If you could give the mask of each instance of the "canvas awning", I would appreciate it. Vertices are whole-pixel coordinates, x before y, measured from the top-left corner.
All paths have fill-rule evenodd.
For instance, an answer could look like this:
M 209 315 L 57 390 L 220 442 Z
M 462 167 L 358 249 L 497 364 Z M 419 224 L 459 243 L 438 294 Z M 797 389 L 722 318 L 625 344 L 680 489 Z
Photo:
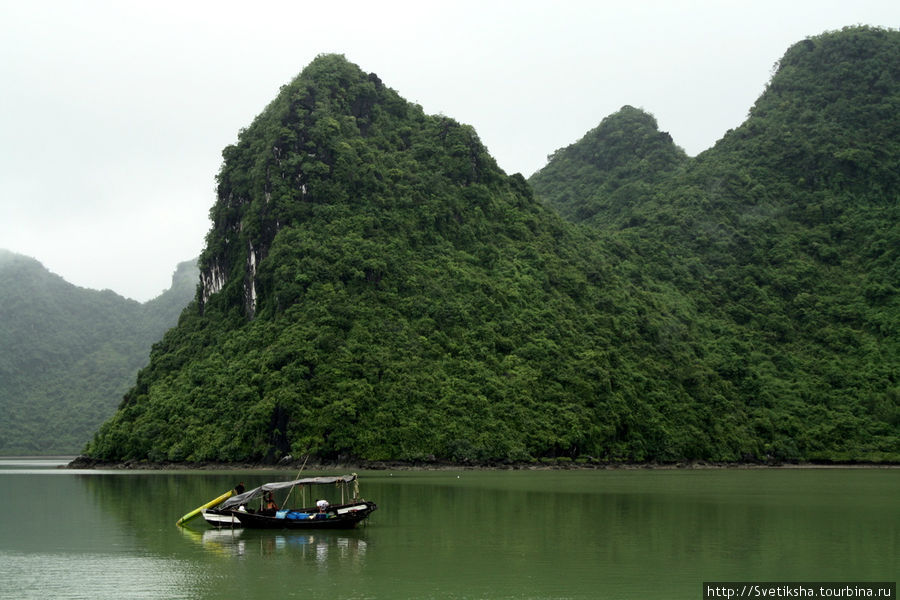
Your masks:
M 235 508 L 263 494 L 268 491 L 275 491 L 301 485 L 322 485 L 340 483 L 348 483 L 358 479 L 356 474 L 339 476 L 303 478 L 291 481 L 274 482 L 268 483 L 238 495 L 233 496 L 229 498 L 217 508 L 223 509 Z

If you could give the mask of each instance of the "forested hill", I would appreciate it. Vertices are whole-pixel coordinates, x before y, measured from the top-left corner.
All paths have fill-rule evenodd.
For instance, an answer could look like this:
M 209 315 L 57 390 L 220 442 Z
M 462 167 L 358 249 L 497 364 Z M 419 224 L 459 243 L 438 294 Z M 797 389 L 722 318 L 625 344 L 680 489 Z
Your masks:
M 592 310 L 598 302 L 624 312 L 634 303 L 606 277 L 607 263 L 587 241 L 534 199 L 523 177 L 503 174 L 471 128 L 444 116 L 431 116 L 340 56 L 325 55 L 310 64 L 223 153 L 225 161 L 218 178 L 218 199 L 211 211 L 213 223 L 202 258 L 199 300 L 157 347 L 117 415 L 103 427 L 87 452 L 100 459 L 203 460 L 266 460 L 287 454 L 374 459 L 525 460 L 533 456 L 594 452 L 604 427 L 616 430 L 606 396 L 608 358 L 591 331 L 609 331 L 596 321 L 612 317 Z
M 563 181 L 573 217 L 596 226 L 568 224 L 536 197 L 521 176 L 502 173 L 470 128 L 442 115 L 433 117 L 339 55 L 317 57 L 224 151 L 197 299 L 156 347 L 116 415 L 102 427 L 85 452 L 98 460 L 274 460 L 286 454 L 342 459 L 480 462 L 547 460 L 898 460 L 896 346 L 890 320 L 866 321 L 880 310 L 896 311 L 896 297 L 888 280 L 864 301 L 874 310 L 861 317 L 856 302 L 802 297 L 805 268 L 835 276 L 832 292 L 867 275 L 819 255 L 831 243 L 814 237 L 796 243 L 782 234 L 808 231 L 795 217 L 793 193 L 815 195 L 825 189 L 787 178 L 791 165 L 768 166 L 735 142 L 739 129 L 696 160 L 687 158 L 647 115 L 626 106 L 594 132 L 599 174 L 575 150 L 556 153 L 582 162 L 557 172 L 584 174 L 586 185 Z M 895 33 L 853 30 L 812 42 L 845 39 L 870 50 L 850 59 L 862 63 L 896 45 Z M 628 161 L 605 149 L 607 143 L 634 150 Z M 816 101 L 798 92 L 777 105 Z M 849 181 L 841 193 L 864 194 Z M 806 318 L 831 318 L 824 329 Z M 769 242 L 747 239 L 768 232 Z M 541 194 L 554 186 L 547 175 Z
M 642 197 L 650 194 L 653 186 L 675 172 L 689 160 L 683 149 L 677 147 L 668 133 L 660 132 L 655 117 L 631 106 L 625 106 L 616 113 L 608 117 L 576 143 L 557 151 L 549 157 L 549 163 L 530 178 L 529 182 L 540 194 L 542 199 L 565 217 L 576 222 L 585 221 L 599 213 L 602 220 L 614 219 Z
M 663 282 L 693 301 L 716 336 L 702 341 L 709 377 L 728 380 L 729 394 L 742 400 L 755 435 L 771 440 L 774 453 L 790 458 L 898 456 L 900 420 L 900 215 L 900 32 L 860 27 L 810 38 L 790 47 L 745 123 L 727 134 L 711 149 L 656 180 L 637 173 L 631 180 L 618 180 L 618 190 L 597 186 L 578 192 L 580 181 L 607 177 L 608 170 L 599 165 L 593 173 L 572 158 L 574 147 L 559 152 L 531 182 L 545 202 L 559 204 L 561 191 L 572 195 L 564 201 L 591 206 L 590 212 L 569 214 L 615 242 L 644 281 Z M 623 198 L 620 190 L 635 186 L 647 191 Z M 575 146 L 594 143 L 588 135 Z
M 143 304 L 122 297 L 111 291 L 97 291 L 77 287 L 48 271 L 37 260 L 0 249 L 0 415 L 0 454 L 29 454 L 78 453 L 102 423 L 112 415 L 142 365 L 146 364 L 152 343 L 160 339 L 166 329 L 174 325 L 180 313 L 194 295 L 199 278 L 195 261 L 180 264 L 173 277 L 172 287 L 155 299 Z

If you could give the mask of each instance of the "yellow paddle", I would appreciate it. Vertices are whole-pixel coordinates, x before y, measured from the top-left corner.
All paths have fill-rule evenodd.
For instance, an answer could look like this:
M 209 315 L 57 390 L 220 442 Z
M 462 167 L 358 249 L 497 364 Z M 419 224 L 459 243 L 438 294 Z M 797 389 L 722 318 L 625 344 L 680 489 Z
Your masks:
M 235 494 L 235 490 L 233 489 L 224 494 L 193 510 L 182 516 L 176 523 L 176 525 L 183 525 L 197 516 L 205 509 L 212 508 L 220 504 Z

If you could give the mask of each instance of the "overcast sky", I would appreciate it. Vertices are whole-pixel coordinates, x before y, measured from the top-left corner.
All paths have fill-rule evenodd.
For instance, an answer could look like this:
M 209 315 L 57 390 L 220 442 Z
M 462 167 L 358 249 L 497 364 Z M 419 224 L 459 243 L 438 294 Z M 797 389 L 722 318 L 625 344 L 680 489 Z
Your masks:
M 545 165 L 547 154 L 572 143 L 626 103 L 649 111 L 691 156 L 711 147 L 728 129 L 739 126 L 771 75 L 773 65 L 791 44 L 812 35 L 860 23 L 892 28 L 900 26 L 900 3 L 895 0 L 599 1 L 466 1 L 242 1 L 0 0 L 0 247 L 35 258 L 71 283 L 146 301 L 168 288 L 176 263 L 198 256 L 203 247 L 222 149 L 319 53 L 338 52 L 431 114 L 441 113 L 472 125 L 504 171 L 528 176 Z

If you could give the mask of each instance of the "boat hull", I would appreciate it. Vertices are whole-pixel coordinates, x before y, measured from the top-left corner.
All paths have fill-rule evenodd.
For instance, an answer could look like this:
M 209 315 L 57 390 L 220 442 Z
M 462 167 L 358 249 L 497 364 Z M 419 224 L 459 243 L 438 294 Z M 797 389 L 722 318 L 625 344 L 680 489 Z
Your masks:
M 239 520 L 231 514 L 231 510 L 203 509 L 202 515 L 208 524 L 218 528 L 227 528 L 240 527 L 241 525 Z
M 219 510 L 213 509 L 203 512 L 208 523 L 216 527 L 241 527 L 255 529 L 302 529 L 306 530 L 329 529 L 351 529 L 364 520 L 378 507 L 372 501 L 361 501 L 344 505 L 333 506 L 321 515 L 313 509 L 300 509 L 279 511 L 275 514 L 247 512 L 236 510 Z

